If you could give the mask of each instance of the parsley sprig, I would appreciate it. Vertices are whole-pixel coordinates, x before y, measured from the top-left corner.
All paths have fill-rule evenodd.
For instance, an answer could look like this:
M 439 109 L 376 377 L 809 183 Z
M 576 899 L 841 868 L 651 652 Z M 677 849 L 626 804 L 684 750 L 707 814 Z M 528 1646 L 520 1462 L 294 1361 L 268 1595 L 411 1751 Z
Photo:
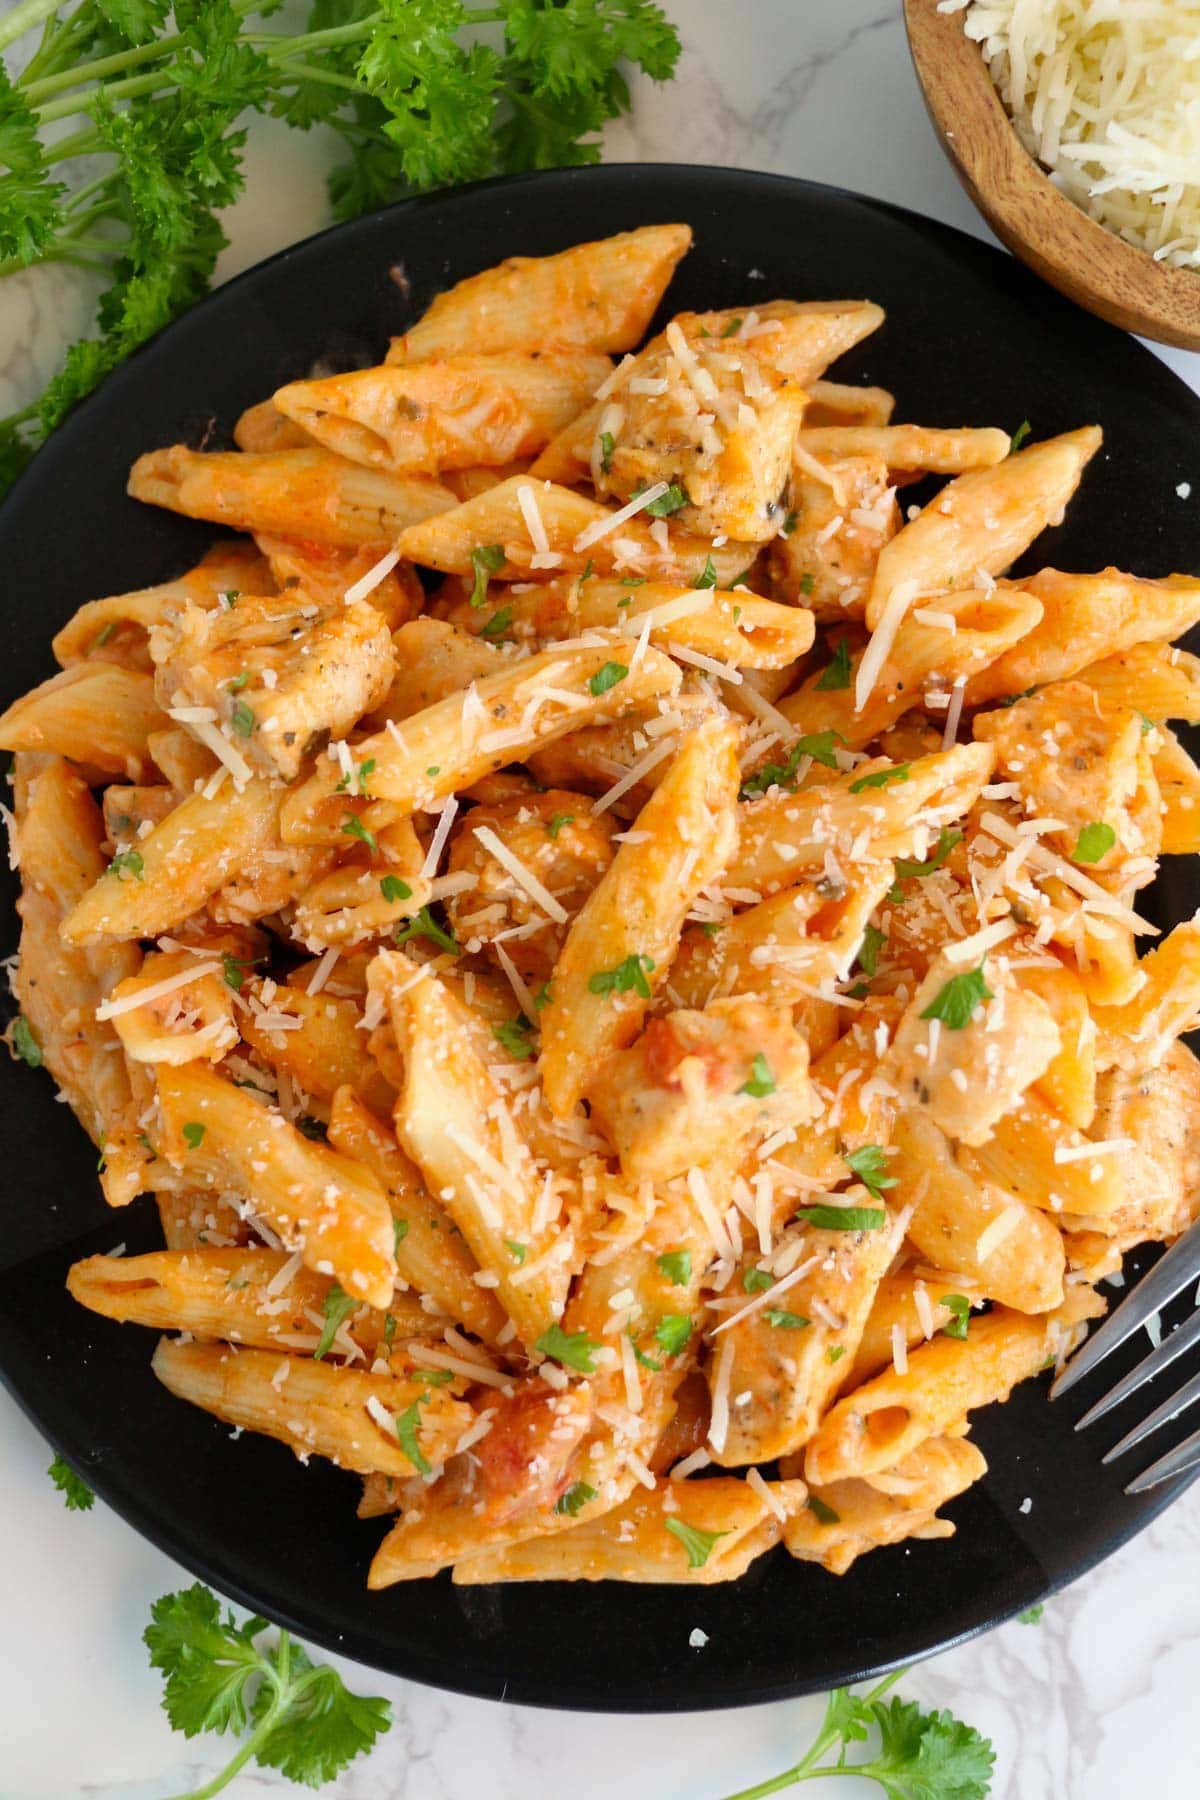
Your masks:
M 918 1703 L 883 1696 L 904 1673 L 892 1673 L 860 1697 L 845 1688 L 834 1688 L 827 1699 L 825 1717 L 812 1745 L 799 1762 L 780 1775 L 730 1796 L 727 1800 L 759 1800 L 795 1783 L 843 1775 L 876 1782 L 889 1800 L 985 1800 L 990 1793 L 995 1756 L 991 1741 L 947 1711 L 923 1711 Z M 870 1759 L 860 1763 L 846 1761 L 851 1745 L 866 1742 L 877 1732 L 878 1748 Z
M 137 346 L 203 295 L 225 240 L 220 217 L 244 189 L 245 114 L 271 114 L 302 130 L 324 126 L 347 151 L 328 179 L 334 216 L 352 218 L 400 196 L 502 173 L 598 161 L 601 127 L 629 109 L 626 62 L 658 81 L 670 79 L 681 47 L 676 32 L 655 0 L 499 0 L 479 9 L 451 0 L 313 0 L 306 31 L 262 29 L 275 3 L 239 0 L 119 0 L 24 0 L 0 18 L 0 52 L 40 24 L 38 47 L 12 78 L 0 67 L 0 275 L 44 263 L 65 262 L 100 270 L 109 283 L 98 304 L 98 332 L 72 345 L 58 374 L 35 400 L 0 423 L 0 492 L 65 415 Z
M 312 1662 L 303 1648 L 282 1629 L 274 1646 L 260 1647 L 256 1642 L 269 1623 L 257 1615 L 238 1625 L 231 1611 L 223 1617 L 215 1594 L 198 1582 L 190 1588 L 162 1596 L 151 1608 L 151 1623 L 143 1634 L 152 1665 L 166 1677 L 162 1703 L 172 1726 L 190 1738 L 204 1731 L 250 1733 L 218 1777 L 180 1800 L 205 1800 L 221 1791 L 250 1760 L 313 1788 L 333 1779 L 391 1727 L 391 1710 L 387 1700 L 350 1693 L 334 1669 Z

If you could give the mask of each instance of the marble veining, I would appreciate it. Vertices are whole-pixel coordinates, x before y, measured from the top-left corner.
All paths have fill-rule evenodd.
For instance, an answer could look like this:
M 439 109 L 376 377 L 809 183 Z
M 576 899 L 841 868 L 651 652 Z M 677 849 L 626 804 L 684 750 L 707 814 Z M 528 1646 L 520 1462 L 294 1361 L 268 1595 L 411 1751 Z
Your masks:
M 1200 1487 L 1122 1552 L 1050 1603 L 1040 1626 L 1009 1625 L 915 1669 L 902 1690 L 965 1716 L 994 1739 L 999 1757 L 994 1800 L 1179 1800 L 1196 1793 L 1200 1742 Z M 140 1639 L 154 1597 L 191 1579 L 99 1505 L 87 1516 L 63 1512 L 44 1475 L 50 1452 L 8 1398 L 0 1395 L 0 1436 L 6 1473 L 0 1495 L 0 1590 L 7 1604 L 0 1654 L 0 1800 L 158 1800 L 204 1781 L 226 1760 L 220 1740 L 181 1740 L 168 1730 Z M 898 0 L 666 0 L 688 44 L 677 81 L 666 90 L 638 80 L 633 117 L 611 128 L 605 148 L 610 159 L 702 161 L 776 170 L 871 193 L 986 235 L 933 142 L 906 56 Z M 396 1725 L 379 1749 L 327 1791 L 332 1800 L 585 1800 L 714 1800 L 779 1771 L 803 1752 L 822 1712 L 819 1700 L 788 1702 L 729 1713 L 610 1719 L 506 1706 L 442 1694 L 344 1664 L 350 1684 L 391 1697 Z M 256 121 L 250 138 L 251 191 L 233 211 L 219 274 L 230 275 L 326 222 L 322 179 L 330 152 L 322 140 Z M 27 401 L 54 369 L 64 342 L 88 329 L 95 289 L 77 272 L 54 268 L 0 283 L 0 414 Z M 227 1792 L 236 1800 L 299 1791 L 272 1774 L 247 1770 Z M 815 1800 L 856 1800 L 878 1789 L 845 1780 L 805 1787 Z M 1200 390 L 1200 357 L 1166 351 L 1165 359 Z

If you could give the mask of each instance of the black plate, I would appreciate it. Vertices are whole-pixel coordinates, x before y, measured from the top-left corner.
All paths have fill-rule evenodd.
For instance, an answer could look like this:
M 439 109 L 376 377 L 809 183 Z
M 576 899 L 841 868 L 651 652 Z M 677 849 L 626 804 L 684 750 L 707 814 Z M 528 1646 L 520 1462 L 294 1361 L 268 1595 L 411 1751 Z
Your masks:
M 364 1575 L 384 1525 L 354 1519 L 357 1480 L 315 1462 L 305 1469 L 273 1441 L 243 1437 L 169 1396 L 150 1374 L 151 1333 L 107 1323 L 68 1300 L 62 1281 L 72 1259 L 125 1242 L 131 1254 L 160 1242 L 150 1202 L 108 1214 L 96 1188 L 94 1151 L 53 1098 L 50 1082 L 4 1060 L 0 1072 L 0 1163 L 11 1172 L 0 1247 L 0 1373 L 32 1418 L 134 1527 L 216 1587 L 317 1643 L 387 1670 L 452 1689 L 532 1703 L 618 1711 L 722 1707 L 823 1689 L 940 1649 L 1025 1607 L 1102 1559 L 1148 1522 L 1181 1485 L 1134 1501 L 1098 1457 L 1129 1420 L 1079 1436 L 1070 1428 L 1085 1404 L 1075 1394 L 1049 1408 L 1041 1382 L 979 1416 L 976 1433 L 993 1471 L 949 1510 L 959 1529 L 954 1540 L 878 1551 L 839 1581 L 773 1552 L 736 1585 L 692 1590 L 577 1584 L 454 1589 L 447 1576 L 368 1595 Z M 176 440 L 222 442 L 240 410 L 325 357 L 334 363 L 373 360 L 446 284 L 514 253 L 541 254 L 641 223 L 688 220 L 697 240 L 670 292 L 671 308 L 724 306 L 773 297 L 870 296 L 887 306 L 888 324 L 838 371 L 897 391 L 899 418 L 940 425 L 1032 423 L 1037 436 L 1099 420 L 1107 438 L 1063 527 L 1042 539 L 1037 561 L 1090 570 L 1110 562 L 1152 575 L 1198 568 L 1194 513 L 1174 492 L 1186 480 L 1200 493 L 1200 401 L 1134 340 L 1074 309 L 1008 257 L 959 233 L 884 204 L 778 177 L 693 167 L 613 166 L 528 177 L 410 202 L 312 239 L 235 280 L 135 356 L 54 436 L 0 512 L 0 697 L 5 702 L 51 672 L 49 637 L 81 601 L 175 575 L 210 542 L 214 530 L 126 500 L 125 472 L 140 451 Z M 10 877 L 0 899 L 5 953 L 16 945 Z M 1158 895 L 1163 918 L 1190 914 L 1196 895 Z M 702 1652 L 688 1648 L 694 1626 L 710 1634 Z

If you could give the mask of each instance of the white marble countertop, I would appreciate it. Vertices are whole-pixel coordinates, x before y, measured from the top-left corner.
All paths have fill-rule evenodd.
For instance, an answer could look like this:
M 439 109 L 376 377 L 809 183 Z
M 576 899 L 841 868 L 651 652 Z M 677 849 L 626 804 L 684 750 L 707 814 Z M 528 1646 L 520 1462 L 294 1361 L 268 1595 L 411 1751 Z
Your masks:
M 1125 1800 L 1142 1793 L 1170 1800 L 1195 1793 L 1200 1743 L 1200 1487 L 1121 1554 L 1049 1604 L 1040 1627 L 1013 1624 L 916 1669 L 901 1691 L 957 1712 L 994 1738 L 998 1755 L 994 1800 Z M 192 1579 L 99 1504 L 88 1515 L 67 1514 L 46 1481 L 47 1446 L 0 1393 L 0 1587 L 7 1615 L 0 1645 L 0 1800 L 64 1800 L 76 1796 L 153 1800 L 199 1784 L 224 1764 L 229 1748 L 219 1739 L 185 1741 L 169 1732 L 140 1639 L 153 1598 Z M 637 83 L 634 118 L 611 129 L 605 150 L 612 159 L 687 160 L 776 170 L 871 193 L 985 235 L 934 142 L 908 62 L 897 0 L 665 0 L 687 44 L 676 83 L 663 91 Z M 337 1800 L 526 1800 L 562 1792 L 574 1800 L 713 1800 L 784 1769 L 806 1748 L 822 1709 L 818 1700 L 662 1718 L 598 1718 L 465 1700 L 341 1664 L 350 1685 L 391 1698 L 396 1724 L 379 1749 L 326 1791 Z M 252 132 L 249 192 L 234 212 L 220 272 L 227 276 L 325 223 L 322 142 L 266 124 Z M 0 290 L 0 415 L 29 397 L 55 366 L 65 340 L 88 328 L 90 297 L 77 276 L 43 270 Z M 236 1800 L 298 1790 L 268 1772 L 245 1772 L 227 1791 Z M 1200 391 L 1200 357 L 1164 352 L 1171 364 Z M 804 1788 L 815 1797 L 879 1792 L 842 1780 Z

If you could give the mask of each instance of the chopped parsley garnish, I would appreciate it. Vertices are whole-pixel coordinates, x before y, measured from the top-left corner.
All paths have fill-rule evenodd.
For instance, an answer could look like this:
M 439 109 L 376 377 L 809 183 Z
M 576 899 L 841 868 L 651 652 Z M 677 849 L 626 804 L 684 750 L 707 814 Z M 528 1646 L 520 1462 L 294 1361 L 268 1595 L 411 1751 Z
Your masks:
M 399 877 L 390 874 L 382 877 L 380 881 L 380 888 L 383 899 L 390 904 L 412 898 L 412 889 L 410 885 Z
M 246 978 L 247 969 L 253 966 L 251 962 L 236 957 L 230 953 L 223 953 L 222 958 L 223 977 L 225 984 L 236 992 L 241 992 Z
M 977 968 L 952 977 L 940 990 L 928 1006 L 920 1014 L 921 1019 L 941 1021 L 949 1030 L 961 1030 L 969 1024 L 977 1006 L 993 998 L 992 992 L 987 986 L 984 974 L 986 958 Z
M 512 623 L 513 617 L 513 608 L 509 605 L 496 610 L 481 628 L 480 636 L 491 639 L 498 639 L 508 630 Z
M 750 1078 L 739 1088 L 738 1092 L 754 1098 L 763 1098 L 775 1092 L 776 1082 L 764 1055 L 759 1051 L 752 1061 Z
M 448 1369 L 416 1369 L 411 1372 L 412 1378 L 424 1385 L 437 1388 L 449 1385 L 455 1379 L 454 1372 Z
M 589 690 L 594 697 L 598 697 L 609 691 L 628 676 L 629 670 L 626 665 L 611 660 L 604 663 L 600 669 L 591 677 L 588 683 Z
M 535 1010 L 540 1011 L 551 1002 L 553 998 L 549 982 L 545 982 L 533 999 Z
M 827 1362 L 832 1365 L 835 1364 L 843 1358 L 846 1353 L 844 1345 L 831 1345 L 826 1348 L 825 1354 Z
M 335 1280 L 326 1295 L 323 1304 L 324 1323 L 319 1341 L 313 1353 L 314 1360 L 321 1360 L 332 1348 L 338 1331 L 343 1322 L 357 1307 L 359 1302 L 345 1292 Z
M 845 742 L 840 733 L 831 729 L 823 732 L 801 736 L 792 747 L 784 764 L 768 763 L 742 783 L 738 796 L 743 800 L 759 797 L 775 786 L 794 791 L 796 773 L 801 761 L 808 758 L 830 768 L 837 769 L 836 745 Z
M 63 1495 L 65 1505 L 68 1510 L 89 1511 L 94 1502 L 94 1493 L 85 1481 L 76 1474 L 61 1456 L 56 1455 L 47 1472 L 55 1486 Z
M 1032 425 L 1028 419 L 1024 419 L 1018 426 L 1016 430 L 1012 435 L 1010 445 L 1010 456 L 1018 451 L 1030 434 Z
M 742 316 L 736 316 L 728 321 L 720 333 L 721 339 L 726 339 L 735 335 L 741 328 L 744 322 Z
M 655 1329 L 655 1340 L 667 1355 L 679 1355 L 684 1349 L 692 1336 L 692 1321 L 687 1315 L 668 1314 L 661 1318 Z
M 43 1053 L 31 1026 L 23 1014 L 18 1014 L 12 1025 L 10 1040 L 13 1052 L 31 1068 L 36 1069 L 43 1065 Z
M 970 1301 L 964 1296 L 957 1294 L 947 1294 L 940 1297 L 940 1304 L 948 1308 L 954 1316 L 943 1328 L 944 1334 L 953 1338 L 966 1340 L 968 1336 L 969 1319 L 971 1310 Z
M 833 691 L 847 689 L 851 686 L 851 662 L 849 640 L 843 636 L 834 648 L 833 656 L 816 683 L 816 691 Z M 811 592 L 811 577 L 810 586 L 803 591 Z
M 612 460 L 615 448 L 615 440 L 613 434 L 602 431 L 599 435 L 599 444 L 601 452 L 600 467 L 602 472 L 606 474 L 610 472 Z
M 709 938 L 713 938 L 723 930 L 725 925 L 725 921 L 706 921 L 701 923 L 700 928 L 703 935 Z
M 811 571 L 804 571 L 801 576 L 799 582 L 799 592 L 807 597 L 812 595 L 815 585 L 815 577 Z M 792 529 L 796 528 L 794 522 L 797 515 L 793 514 L 789 516 L 793 522 Z M 836 685 L 830 682 L 830 686 Z
M 595 1372 L 594 1353 L 602 1347 L 584 1331 L 568 1333 L 556 1322 L 535 1341 L 534 1350 L 581 1374 L 591 1374 Z
M 774 1285 L 775 1279 L 769 1271 L 756 1267 L 750 1267 L 743 1272 L 742 1283 L 745 1292 L 753 1294 L 765 1291 Z
M 248 739 L 257 727 L 257 719 L 253 709 L 245 702 L 239 699 L 231 710 L 230 721 L 235 732 L 240 736 Z
M 386 1348 L 390 1350 L 395 1338 L 397 1326 L 397 1320 L 392 1313 L 388 1312 L 385 1316 L 383 1339 Z
M 547 834 L 552 840 L 556 840 L 564 827 L 575 822 L 575 815 L 564 813 L 555 813 L 546 827 Z
M 249 671 L 244 671 L 237 676 L 229 680 L 226 684 L 227 691 L 231 693 L 238 693 L 247 686 L 250 680 L 250 675 Z
M 892 782 L 908 781 L 911 764 L 904 763 L 871 772 L 858 778 L 850 784 L 849 791 L 852 795 L 871 789 L 882 789 Z
M 889 891 L 887 898 L 892 901 L 901 900 L 903 896 L 897 883 L 904 879 L 925 877 L 942 867 L 953 849 L 962 841 L 963 834 L 960 830 L 941 827 L 938 842 L 932 855 L 921 861 L 896 857 L 894 865 L 897 882 Z
M 774 1328 L 797 1330 L 807 1328 L 810 1324 L 810 1320 L 806 1317 L 786 1310 L 774 1308 L 767 1308 L 764 1315 L 769 1325 Z
M 394 1241 L 394 1253 L 398 1253 L 400 1245 L 407 1235 L 409 1230 L 409 1220 L 399 1217 L 394 1217 L 393 1221 Z
M 415 915 L 394 928 L 393 939 L 397 945 L 418 937 L 424 937 L 445 951 L 455 956 L 462 954 L 461 947 L 450 933 L 434 918 L 428 905 L 421 907 Z
M 799 1209 L 794 1216 L 797 1220 L 822 1230 L 865 1231 L 883 1228 L 886 1221 L 886 1211 L 881 1208 L 829 1205 L 819 1204 Z
M 706 558 L 704 567 L 700 574 L 692 581 L 692 588 L 698 590 L 706 590 L 715 589 L 718 585 L 718 574 L 710 553 Z
M 877 971 L 879 953 L 887 941 L 886 934 L 869 923 L 865 929 L 862 943 L 858 952 L 857 961 L 859 966 L 869 978 L 873 978 Z
M 818 1496 L 810 1492 L 806 1503 L 808 1508 L 821 1524 L 831 1525 L 840 1523 L 840 1515 L 829 1505 Z
M 599 995 L 610 995 L 634 991 L 648 1001 L 651 997 L 651 990 L 646 977 L 655 967 L 654 961 L 646 955 L 632 954 L 610 970 L 597 970 L 589 977 L 588 988 L 591 993 Z
M 657 1267 L 664 1277 L 674 1285 L 685 1286 L 690 1282 L 692 1271 L 692 1258 L 690 1250 L 683 1249 L 661 1253 L 656 1259 Z
M 685 487 L 679 484 L 670 484 L 666 490 L 644 508 L 645 513 L 654 518 L 667 518 L 691 502 Z
M 1040 1623 L 1045 1611 L 1045 1603 L 1038 1603 L 1026 1609 L 1017 1615 L 1018 1622 L 1025 1625 L 1035 1625 Z
M 372 856 L 378 855 L 378 844 L 374 834 L 368 829 L 356 815 L 351 814 L 346 817 L 340 828 L 342 833 L 353 837 L 364 843 Z
M 406 1410 L 395 1417 L 395 1430 L 402 1450 L 415 1469 L 422 1475 L 431 1474 L 431 1465 L 419 1447 L 418 1434 L 420 1420 L 419 1409 L 423 1400 L 417 1399 Z
M 526 1260 L 528 1249 L 526 1245 L 512 1240 L 504 1239 L 505 1245 L 513 1259 L 518 1265 L 522 1265 Z
M 471 562 L 474 573 L 474 584 L 469 598 L 472 608 L 482 607 L 486 600 L 490 575 L 497 574 L 504 567 L 506 559 L 503 547 L 497 544 L 476 547 L 471 553 Z
M 1104 822 L 1094 822 L 1081 827 L 1071 859 L 1076 863 L 1094 864 L 1102 860 L 1116 843 L 1116 833 L 1110 825 Z
M 107 872 L 116 874 L 118 878 L 123 880 L 127 874 L 141 881 L 144 877 L 144 863 L 141 855 L 137 850 L 129 849 L 115 855 L 109 864 Z
M 199 1122 L 189 1122 L 182 1125 L 182 1135 L 189 1148 L 196 1149 L 200 1147 L 206 1134 L 206 1126 Z
M 664 1519 L 665 1528 L 680 1541 L 686 1551 L 689 1569 L 698 1569 L 704 1567 L 717 1541 L 730 1533 L 726 1531 L 707 1531 L 691 1525 L 677 1517 L 671 1516 Z
M 508 1053 L 519 1060 L 525 1060 L 534 1056 L 534 1047 L 531 1041 L 532 1024 L 523 1013 L 519 1013 L 515 1018 L 492 1027 L 492 1035 Z
M 110 620 L 99 633 L 94 640 L 92 646 L 93 651 L 103 647 L 113 635 L 117 627 L 116 621 Z
M 898 1185 L 897 1180 L 886 1173 L 888 1165 L 886 1155 L 881 1145 L 869 1144 L 844 1155 L 842 1159 L 850 1170 L 867 1189 L 873 1199 L 882 1199 L 883 1191 Z
M 585 1482 L 576 1482 L 567 1488 L 555 1504 L 555 1513 L 576 1518 L 582 1508 L 597 1497 L 597 1490 Z
M 792 509 L 787 514 L 781 529 L 781 535 L 789 537 L 794 533 L 799 522 L 798 510 Z M 811 575 L 809 579 L 811 592 Z M 801 585 L 803 592 L 803 579 Z
M 368 779 L 377 766 L 375 758 L 368 758 L 355 770 L 348 774 L 344 774 L 336 785 L 335 792 L 345 792 L 350 790 L 353 782 L 353 789 L 359 796 L 366 797 L 368 793 Z

